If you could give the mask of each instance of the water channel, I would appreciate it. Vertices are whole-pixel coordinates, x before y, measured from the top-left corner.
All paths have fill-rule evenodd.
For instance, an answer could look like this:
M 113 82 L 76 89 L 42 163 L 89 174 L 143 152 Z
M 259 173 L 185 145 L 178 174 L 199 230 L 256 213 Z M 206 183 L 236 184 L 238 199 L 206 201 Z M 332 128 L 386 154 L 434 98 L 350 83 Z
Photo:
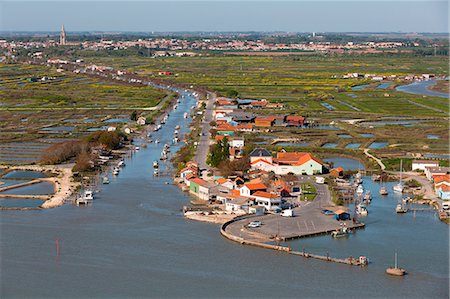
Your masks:
M 35 211 L 1 211 L 1 297 L 89 298 L 172 297 L 328 297 L 342 294 L 351 298 L 378 297 L 406 297 L 411 298 L 448 297 L 448 226 L 442 223 L 431 213 L 422 213 L 415 218 L 410 214 L 400 216 L 392 215 L 396 199 L 393 195 L 383 199 L 376 197 L 365 228 L 348 239 L 335 240 L 327 236 L 293 241 L 297 249 L 302 246 L 318 253 L 327 251 L 336 256 L 365 254 L 373 261 L 367 268 L 361 268 L 307 259 L 269 250 L 240 245 L 220 237 L 218 226 L 184 219 L 179 210 L 189 202 L 189 197 L 172 184 L 170 177 L 153 177 L 151 163 L 159 157 L 164 142 L 170 142 L 175 126 L 179 124 L 185 133 L 189 120 L 182 117 L 196 101 L 186 93 L 177 110 L 171 113 L 166 125 L 153 136 L 163 142 L 150 144 L 125 161 L 127 165 L 109 185 L 103 185 L 93 204 L 82 208 L 67 204 L 59 208 Z M 410 274 L 402 278 L 385 276 L 384 269 L 393 262 L 394 250 L 399 252 L 401 265 L 409 270 Z M 60 249 L 60 256 L 56 252 L 56 239 Z

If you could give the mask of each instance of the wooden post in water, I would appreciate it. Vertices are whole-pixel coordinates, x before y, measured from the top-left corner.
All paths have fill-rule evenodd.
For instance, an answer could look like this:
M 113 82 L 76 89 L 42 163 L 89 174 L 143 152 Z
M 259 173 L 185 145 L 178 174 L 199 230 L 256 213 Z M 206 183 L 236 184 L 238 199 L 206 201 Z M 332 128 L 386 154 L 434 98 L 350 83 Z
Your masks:
M 57 238 L 55 242 L 56 248 L 56 254 L 58 258 L 60 256 L 60 252 L 59 241 Z

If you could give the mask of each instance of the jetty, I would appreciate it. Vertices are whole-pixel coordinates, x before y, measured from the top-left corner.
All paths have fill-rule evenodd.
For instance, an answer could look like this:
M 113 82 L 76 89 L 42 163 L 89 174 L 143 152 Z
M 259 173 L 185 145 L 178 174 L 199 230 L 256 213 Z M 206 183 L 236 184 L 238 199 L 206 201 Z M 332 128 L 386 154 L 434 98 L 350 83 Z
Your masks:
M 321 255 L 310 253 L 304 250 L 298 251 L 293 250 L 288 246 L 283 246 L 275 244 L 271 244 L 260 241 L 252 240 L 242 237 L 242 234 L 238 236 L 230 232 L 229 227 L 237 222 L 244 220 L 248 220 L 248 218 L 254 219 L 254 216 L 250 216 L 246 215 L 246 216 L 237 217 L 227 222 L 222 225 L 220 231 L 223 236 L 228 239 L 239 243 L 243 245 L 249 245 L 283 252 L 307 258 L 311 258 L 329 262 L 337 263 L 355 266 L 368 266 L 368 260 L 365 256 L 361 256 L 357 258 L 352 257 L 344 258 L 337 258 L 331 257 L 328 253 L 325 255 Z M 303 237 L 323 233 L 328 233 L 325 231 L 316 231 L 306 235 L 302 235 Z M 281 240 L 276 238 L 275 241 L 278 242 Z M 288 238 L 283 238 L 284 241 Z

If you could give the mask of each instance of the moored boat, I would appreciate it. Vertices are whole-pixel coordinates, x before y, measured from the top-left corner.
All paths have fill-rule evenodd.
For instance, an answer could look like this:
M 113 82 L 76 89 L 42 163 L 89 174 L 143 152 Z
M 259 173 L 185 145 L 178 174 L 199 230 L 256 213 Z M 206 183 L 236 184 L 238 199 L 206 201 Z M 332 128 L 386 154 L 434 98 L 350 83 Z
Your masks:
M 402 268 L 399 268 L 398 265 L 397 257 L 397 253 L 395 253 L 395 265 L 394 267 L 390 267 L 386 269 L 386 273 L 390 275 L 397 276 L 404 276 L 406 274 L 406 270 Z
M 342 227 L 332 232 L 331 235 L 334 238 L 339 238 L 348 236 L 350 232 L 348 228 L 346 227 Z
M 110 182 L 108 177 L 106 176 L 104 177 L 103 178 L 103 184 L 109 184 Z
M 397 204 L 395 211 L 396 209 L 396 213 L 407 213 L 408 209 L 407 208 L 404 204 Z
M 385 188 L 384 186 L 380 188 L 379 193 L 381 195 L 388 195 L 388 191 L 386 187 Z

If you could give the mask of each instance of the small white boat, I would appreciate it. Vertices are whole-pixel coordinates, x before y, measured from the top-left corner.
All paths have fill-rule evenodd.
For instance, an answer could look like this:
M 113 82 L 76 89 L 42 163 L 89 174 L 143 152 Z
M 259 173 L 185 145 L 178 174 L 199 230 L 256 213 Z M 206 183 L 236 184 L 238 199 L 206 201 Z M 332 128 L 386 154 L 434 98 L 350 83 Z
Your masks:
M 135 148 L 136 151 L 139 151 L 140 149 L 139 145 L 138 147 L 137 145 Z
M 356 212 L 361 216 L 367 216 L 368 214 L 368 210 L 366 206 L 361 204 L 358 204 L 356 208 Z
M 402 181 L 402 159 L 400 162 L 400 178 L 399 183 L 393 186 L 393 190 L 396 192 L 402 193 L 404 189 L 404 187 Z
M 106 176 L 104 177 L 103 178 L 103 184 L 109 184 L 110 182 L 108 177 Z
M 185 119 L 188 117 L 188 113 L 186 112 L 185 111 L 184 115 L 183 115 Z
M 381 187 L 379 192 L 381 196 L 382 195 L 388 195 L 388 191 L 386 187 L 382 186 L 384 187 Z
M 358 195 L 362 195 L 364 193 L 364 189 L 363 185 L 358 185 L 357 190 L 356 188 L 356 192 Z
M 347 237 L 349 234 L 350 233 L 347 227 L 341 227 L 341 228 L 334 231 L 331 234 L 332 237 L 335 238 Z
M 159 164 L 158 161 L 154 160 L 156 161 L 153 161 L 153 167 L 155 168 L 159 168 Z
M 180 128 L 180 126 L 178 125 L 176 125 L 175 130 L 179 130 Z
M 159 174 L 159 170 L 158 169 L 154 169 L 153 174 L 154 176 L 158 176 Z
M 124 167 L 125 166 L 125 162 L 122 160 L 121 159 L 118 163 L 118 167 Z
M 365 201 L 370 202 L 372 199 L 371 191 L 369 190 L 367 191 L 366 192 L 363 198 Z
M 82 205 L 86 205 L 90 203 L 92 203 L 93 199 L 94 199 L 93 195 L 93 191 L 89 190 L 85 190 L 81 196 L 77 197 L 76 202 L 77 206 Z
M 404 187 L 402 183 L 399 183 L 395 185 L 394 184 L 393 189 L 394 191 L 400 193 L 402 193 L 404 189 Z
M 158 144 L 159 142 L 159 140 L 157 138 L 155 141 L 155 144 Z
M 395 211 L 396 209 L 396 213 L 407 213 L 408 209 L 407 208 L 404 204 L 397 204 Z

